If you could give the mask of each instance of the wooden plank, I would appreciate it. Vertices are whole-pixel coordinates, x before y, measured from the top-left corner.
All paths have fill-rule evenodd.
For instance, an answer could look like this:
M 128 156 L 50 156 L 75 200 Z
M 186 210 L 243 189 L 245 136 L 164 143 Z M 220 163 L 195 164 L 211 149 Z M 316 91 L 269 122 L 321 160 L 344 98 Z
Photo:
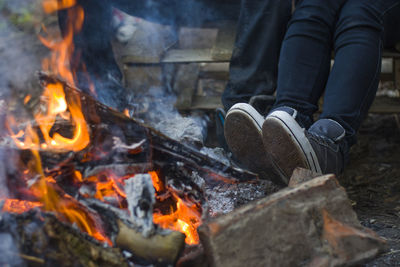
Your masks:
M 230 59 L 231 57 L 234 46 L 234 44 L 236 33 L 236 23 L 230 21 L 226 21 L 221 23 L 219 28 L 218 31 L 217 39 L 213 49 L 212 50 L 212 55 L 213 59 L 217 60 L 220 59 L 225 59 L 225 58 L 228 54 Z
M 387 114 L 396 113 L 400 113 L 400 98 L 394 98 L 379 96 L 380 97 L 376 97 L 368 113 Z
M 383 57 L 399 58 L 400 58 L 400 52 L 398 50 L 394 49 L 385 49 L 383 52 Z
M 192 106 L 192 99 L 197 87 L 197 82 L 199 70 L 198 64 L 193 63 L 189 64 L 179 65 L 175 76 L 174 91 L 178 93 L 178 97 L 175 105 L 177 109 L 181 110 L 188 109 Z
M 220 108 L 224 106 L 222 106 L 221 97 L 219 96 L 211 96 L 213 97 L 207 96 L 194 96 L 192 100 L 192 104 L 190 108 L 192 110 L 215 110 L 216 108 Z
M 121 56 L 121 61 L 125 64 L 149 64 L 172 63 L 206 63 L 229 62 L 232 54 L 232 50 L 224 48 L 219 49 L 217 45 L 212 49 L 171 49 L 167 51 L 163 57 L 153 56 L 131 55 L 125 55 Z M 400 58 L 400 53 L 394 50 L 385 50 L 382 57 L 391 58 Z M 225 46 L 221 43 L 222 47 Z
M 400 89 L 400 58 L 397 58 L 393 59 L 393 71 L 394 75 L 395 87 L 398 89 Z
M 213 57 L 212 50 L 210 49 L 173 49 L 168 51 L 162 59 L 160 63 L 191 63 L 214 62 L 229 62 L 231 57 L 231 51 L 225 51 L 225 53 L 220 53 L 217 57 Z
M 370 113 L 383 114 L 387 114 L 400 113 L 400 98 L 376 97 L 369 112 Z M 222 107 L 221 98 L 220 96 L 194 96 L 192 102 L 190 109 L 211 110 Z M 320 108 L 320 112 L 322 111 Z

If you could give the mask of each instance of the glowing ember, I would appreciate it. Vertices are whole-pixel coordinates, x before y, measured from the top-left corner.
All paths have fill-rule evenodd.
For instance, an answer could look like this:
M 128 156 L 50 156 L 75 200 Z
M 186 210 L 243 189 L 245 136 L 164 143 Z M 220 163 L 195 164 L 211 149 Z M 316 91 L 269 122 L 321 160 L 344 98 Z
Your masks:
M 15 199 L 5 199 L 4 202 L 2 210 L 2 212 L 16 213 L 21 214 L 30 210 L 36 207 L 42 207 L 42 203 L 38 202 L 34 202 L 21 200 Z
M 197 206 L 184 203 L 184 201 L 174 194 L 173 195 L 175 200 L 177 201 L 176 206 L 176 210 L 167 215 L 156 213 L 154 213 L 153 218 L 154 223 L 158 224 L 162 227 L 182 232 L 186 235 L 185 243 L 193 245 L 199 243 L 199 237 L 196 229 L 200 226 L 201 222 L 201 214 Z
M 175 211 L 171 206 L 171 214 L 163 214 L 155 212 L 153 215 L 153 222 L 159 225 L 164 228 L 166 228 L 184 233 L 186 236 L 185 243 L 193 245 L 199 243 L 199 239 L 198 235 L 197 230 L 201 223 L 201 212 L 199 207 L 192 203 L 187 203 L 183 200 L 175 193 L 171 191 L 172 197 L 176 203 L 176 207 Z M 157 194 L 164 190 L 164 185 L 158 176 L 156 172 L 150 172 L 152 179 L 154 188 L 155 187 Z

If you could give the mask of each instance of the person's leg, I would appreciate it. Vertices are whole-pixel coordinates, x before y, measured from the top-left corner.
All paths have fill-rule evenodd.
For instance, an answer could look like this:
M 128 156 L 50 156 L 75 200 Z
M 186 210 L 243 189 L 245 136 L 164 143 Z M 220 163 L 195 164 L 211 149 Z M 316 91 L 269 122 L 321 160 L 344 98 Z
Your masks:
M 400 43 L 400 5 L 397 5 L 397 6 L 391 9 L 385 14 L 384 19 L 384 47 L 387 48 L 393 48 L 397 45 L 396 44 Z
M 288 106 L 298 110 L 303 126 L 308 127 L 312 122 L 312 116 L 318 108 L 318 101 L 324 90 L 329 73 L 333 34 L 335 27 L 338 13 L 346 0 L 331 0 L 327 1 L 313 0 L 300 0 L 292 17 L 289 23 L 288 29 L 283 42 L 280 56 L 277 87 L 277 99 L 274 107 Z
M 381 69 L 381 56 L 383 45 L 383 18 L 385 13 L 392 7 L 400 2 L 396 0 L 348 0 L 343 7 L 341 11 L 336 25 L 335 34 L 334 50 L 335 54 L 335 62 L 329 77 L 326 87 L 324 99 L 323 112 L 320 117 L 322 119 L 331 119 L 340 123 L 346 131 L 346 141 L 348 146 L 354 145 L 356 139 L 355 135 L 363 119 L 366 115 L 376 94 L 378 86 Z
M 277 70 L 280 47 L 285 33 L 287 24 L 291 15 L 292 0 L 242 0 L 240 16 L 238 21 L 237 34 L 232 57 L 230 63 L 229 80 L 226 88 L 222 96 L 222 101 L 225 109 L 227 110 L 236 103 L 242 102 L 247 103 L 253 95 L 272 95 L 276 88 Z
M 295 167 L 307 168 L 320 173 L 321 169 L 316 161 L 317 157 L 305 134 L 304 128 L 308 128 L 313 123 L 312 116 L 318 107 L 318 101 L 324 90 L 329 73 L 333 34 L 340 9 L 346 0 L 300 0 L 290 21 L 282 46 L 278 69 L 277 98 L 271 113 L 265 119 L 262 129 L 262 135 L 264 147 L 282 181 L 287 182 Z
M 367 0 L 347 0 L 338 13 L 338 19 L 334 30 L 335 64 L 327 82 L 325 95 L 324 110 L 319 119 L 307 130 L 302 129 L 290 114 L 279 110 L 273 111 L 266 119 L 263 125 L 263 134 L 264 146 L 270 154 L 282 175 L 287 178 L 300 161 L 301 166 L 323 173 L 333 173 L 340 174 L 344 168 L 349 146 L 354 143 L 355 134 L 374 97 L 379 79 L 382 43 L 382 17 L 386 10 L 400 2 L 396 0 L 391 1 Z M 291 106 L 300 109 L 298 105 L 303 100 L 300 95 L 292 99 L 295 103 Z
M 258 174 L 263 179 L 277 179 L 263 146 L 261 128 L 265 118 L 260 114 L 265 114 L 269 106 L 273 105 L 273 99 L 272 95 L 275 91 L 279 51 L 289 18 L 291 14 L 292 0 L 242 0 L 241 10 L 237 28 L 236 39 L 230 65 L 229 80 L 222 96 L 222 101 L 225 109 L 229 110 L 226 116 L 222 121 L 224 126 L 224 133 L 226 144 L 238 162 L 244 167 Z M 252 101 L 257 97 L 258 101 Z

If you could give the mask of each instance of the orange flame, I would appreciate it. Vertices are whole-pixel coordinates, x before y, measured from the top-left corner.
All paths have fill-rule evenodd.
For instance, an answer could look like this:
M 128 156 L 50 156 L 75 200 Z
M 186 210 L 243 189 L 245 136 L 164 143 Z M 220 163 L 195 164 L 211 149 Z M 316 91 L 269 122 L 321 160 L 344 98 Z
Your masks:
M 34 196 L 39 200 L 43 210 L 53 212 L 61 219 L 68 221 L 95 238 L 112 245 L 111 241 L 102 233 L 101 227 L 97 225 L 96 220 L 85 208 L 81 207 L 77 201 L 56 189 L 56 182 L 53 177 L 46 177 L 43 172 L 39 153 L 39 149 L 48 150 L 81 151 L 90 143 L 88 127 L 82 113 L 80 100 L 76 97 L 66 97 L 63 83 L 53 83 L 46 86 L 40 100 L 47 105 L 45 111 L 41 110 L 34 115 L 35 120 L 41 132 L 41 136 L 44 142 L 40 141 L 39 135 L 32 125 L 28 124 L 24 131 L 20 130 L 16 135 L 11 129 L 17 125 L 12 117 L 8 119 L 8 127 L 17 146 L 22 149 L 31 149 L 34 158 L 30 164 L 34 170 L 41 177 L 29 188 Z M 43 43 L 53 51 L 50 58 L 43 61 L 44 69 L 59 75 L 70 84 L 74 85 L 74 78 L 69 66 L 69 60 L 74 50 L 73 41 L 74 33 L 81 29 L 84 18 L 84 13 L 82 7 L 76 6 L 74 0 L 44 0 L 43 5 L 46 12 L 53 12 L 59 9 L 70 8 L 68 12 L 71 18 L 68 27 L 67 33 L 61 41 L 57 43 L 39 37 Z M 72 137 L 68 138 L 56 132 L 51 134 L 53 126 L 58 118 L 66 119 L 73 128 Z M 27 202 L 14 203 L 14 210 L 22 211 L 34 205 Z M 10 210 L 12 206 L 8 205 L 6 209 Z M 25 104 L 30 100 L 26 97 Z M 75 174 L 79 180 L 79 175 Z
M 163 214 L 155 212 L 153 216 L 153 222 L 159 225 L 163 228 L 166 228 L 184 233 L 186 236 L 185 243 L 194 245 L 199 243 L 199 238 L 196 230 L 201 223 L 201 210 L 194 204 L 190 204 L 183 200 L 176 194 L 172 192 L 172 197 L 176 205 L 176 211 L 172 207 L 170 214 Z M 119 208 L 125 208 L 127 207 L 122 205 L 122 200 L 126 198 L 126 194 L 123 188 L 125 184 L 124 180 L 132 176 L 120 177 L 115 177 L 115 175 L 109 173 L 107 174 L 102 174 L 95 176 L 87 177 L 84 181 L 94 183 L 96 187 L 96 193 L 92 196 L 102 201 L 106 201 L 104 197 L 113 198 L 119 203 Z M 149 173 L 151 177 L 153 185 L 157 193 L 161 193 L 166 189 L 163 182 L 155 171 L 150 171 Z M 87 195 L 86 197 L 91 197 Z
M 171 191 L 175 204 L 176 202 L 176 208 L 175 212 L 171 206 L 171 214 L 162 214 L 154 211 L 153 218 L 153 222 L 159 225 L 163 228 L 166 228 L 184 233 L 186 237 L 185 242 L 188 244 L 194 245 L 199 243 L 199 238 L 197 230 L 201 223 L 201 212 L 199 208 L 195 204 L 191 204 L 187 203 L 183 200 L 175 193 Z M 165 188 L 163 183 L 158 176 L 156 172 L 148 172 L 151 176 L 153 183 L 156 192 L 162 192 Z
M 82 7 L 78 6 L 75 6 L 67 11 L 69 19 L 65 35 L 60 42 L 54 42 L 54 40 L 48 40 L 41 36 L 38 36 L 42 43 L 47 47 L 52 50 L 52 54 L 49 58 L 45 58 L 42 63 L 42 68 L 46 71 L 50 71 L 61 76 L 65 80 L 72 85 L 74 85 L 74 76 L 69 64 L 75 48 L 73 42 L 74 38 L 74 34 L 80 31 L 82 27 L 84 20 L 84 12 Z
M 58 10 L 69 8 L 70 8 L 76 5 L 76 1 L 74 0 L 44 0 L 42 4 L 43 8 L 46 13 L 52 13 Z
M 67 105 L 62 83 L 58 83 L 56 84 L 49 84 L 41 97 L 47 101 L 47 112 L 43 113 L 41 112 L 35 115 L 35 120 L 41 130 L 44 141 L 43 143 L 33 143 L 32 136 L 36 134 L 31 125 L 28 125 L 24 131 L 19 131 L 16 135 L 14 132 L 11 136 L 14 140 L 17 146 L 22 149 L 32 149 L 36 150 L 43 149 L 76 151 L 80 151 L 86 147 L 90 142 L 89 131 L 84 117 L 80 108 L 80 104 L 79 99 L 72 101 Z M 55 124 L 57 117 L 69 120 L 74 127 L 72 138 L 67 138 L 62 136 L 58 133 L 54 133 L 51 137 L 50 133 L 54 124 Z M 11 121 L 9 119 L 9 126 L 13 126 Z M 22 137 L 25 140 L 21 141 Z
M 80 230 L 85 232 L 97 239 L 112 245 L 111 241 L 104 234 L 102 228 L 96 221 L 96 216 L 88 211 L 75 200 L 58 188 L 54 178 L 45 176 L 42 167 L 39 150 L 66 151 L 72 151 L 77 152 L 85 149 L 90 142 L 89 128 L 82 113 L 80 99 L 73 96 L 65 95 L 64 84 L 60 83 L 52 83 L 46 85 L 41 98 L 46 107 L 35 113 L 34 118 L 38 127 L 28 124 L 23 130 L 13 131 L 20 127 L 13 117 L 8 117 L 8 127 L 15 144 L 22 149 L 30 149 L 35 158 L 28 164 L 28 174 L 39 174 L 39 178 L 31 185 L 30 190 L 32 194 L 39 202 L 22 201 L 8 199 L 3 206 L 3 211 L 22 213 L 35 207 L 40 207 L 46 211 L 54 212 L 58 218 L 76 225 Z M 74 51 L 73 35 L 81 30 L 84 19 L 84 12 L 82 7 L 76 5 L 76 0 L 43 0 L 43 7 L 45 12 L 50 13 L 62 9 L 68 9 L 69 20 L 66 33 L 60 42 L 55 42 L 39 36 L 43 44 L 52 50 L 51 56 L 42 62 L 43 69 L 58 75 L 71 85 L 75 85 L 74 71 L 70 69 L 70 59 Z M 175 204 L 170 213 L 166 214 L 155 212 L 153 218 L 154 223 L 158 224 L 162 227 L 182 232 L 186 235 L 186 244 L 199 244 L 199 239 L 196 229 L 201 223 L 201 209 L 194 204 L 182 199 L 175 193 L 166 187 L 156 172 L 152 170 L 150 174 L 157 195 L 170 190 L 171 196 Z M 108 198 L 113 198 L 117 200 L 120 208 L 127 208 L 123 201 L 127 198 L 123 188 L 125 177 L 116 177 L 108 174 L 104 180 L 96 176 L 83 178 L 81 172 L 75 171 L 73 179 L 77 183 L 95 183 L 96 193 L 92 196 L 104 202 Z M 67 121 L 71 129 L 69 137 L 65 137 L 58 132 L 53 130 L 55 123 L 60 120 Z M 27 96 L 24 100 L 25 105 L 30 101 L 31 96 Z M 129 111 L 124 113 L 129 117 Z
M 43 205 L 43 209 L 46 211 L 56 212 L 57 216 L 68 221 L 73 224 L 75 224 L 82 230 L 100 241 L 105 242 L 112 246 L 112 242 L 102 233 L 101 227 L 97 226 L 95 219 L 90 214 L 90 213 L 81 208 L 78 203 L 67 195 L 61 195 L 54 187 L 54 179 L 51 177 L 46 177 L 43 171 L 40 156 L 38 150 L 31 150 L 34 157 L 33 161 L 35 162 L 36 173 L 40 174 L 40 179 L 32 185 L 31 190 L 33 194 L 38 198 Z M 33 139 L 32 140 L 33 144 L 37 144 L 39 140 L 38 136 L 34 133 L 32 135 Z
M 157 224 L 164 228 L 170 229 L 184 233 L 186 236 L 185 243 L 193 245 L 199 243 L 199 238 L 197 230 L 201 223 L 201 213 L 195 205 L 189 205 L 187 204 L 175 194 L 173 192 L 173 197 L 176 201 L 176 210 L 171 212 L 171 214 L 164 215 L 159 213 L 153 213 L 153 221 Z

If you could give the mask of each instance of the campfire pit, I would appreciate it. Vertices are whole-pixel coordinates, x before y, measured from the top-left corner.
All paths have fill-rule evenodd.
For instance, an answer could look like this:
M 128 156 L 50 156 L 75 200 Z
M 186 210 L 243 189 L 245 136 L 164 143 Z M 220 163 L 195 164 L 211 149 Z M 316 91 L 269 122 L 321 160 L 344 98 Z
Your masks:
M 14 116 L 15 110 L 9 110 L 5 124 L 12 136 L 3 136 L 3 154 L 9 155 L 7 166 L 17 166 L 7 170 L 10 197 L 3 200 L 2 211 L 21 215 L 13 215 L 26 217 L 25 213 L 41 210 L 42 214 L 35 217 L 46 217 L 47 212 L 51 212 L 60 221 L 74 226 L 98 241 L 130 251 L 135 259 L 146 262 L 159 262 L 174 263 L 182 249 L 185 240 L 187 245 L 195 245 L 199 243 L 197 228 L 210 213 L 219 213 L 213 209 L 209 212 L 207 196 L 211 201 L 213 197 L 205 194 L 206 186 L 218 188 L 218 184 L 227 187 L 250 181 L 250 186 L 260 186 L 254 174 L 228 166 L 199 152 L 195 149 L 171 139 L 143 124 L 103 105 L 66 82 L 44 73 L 39 73 L 40 84 L 46 89 L 54 85 L 61 86 L 63 90 L 59 95 L 64 96 L 64 100 L 53 100 L 50 95 L 42 96 L 42 102 L 48 104 L 43 111 L 36 107 L 34 120 L 20 124 L 15 123 L 24 119 Z M 65 107 L 63 115 L 50 121 L 51 125 L 39 125 L 43 120 L 39 112 L 47 114 L 56 101 Z M 79 126 L 86 139 L 84 147 L 79 141 L 77 149 L 71 145 L 72 140 L 82 140 L 76 133 Z M 80 107 L 81 118 L 74 118 L 69 106 Z M 268 182 L 261 196 L 277 189 Z M 53 141 L 57 136 L 67 142 L 67 148 L 60 148 L 61 144 Z M 24 103 L 30 107 L 30 101 L 37 101 L 33 97 Z

